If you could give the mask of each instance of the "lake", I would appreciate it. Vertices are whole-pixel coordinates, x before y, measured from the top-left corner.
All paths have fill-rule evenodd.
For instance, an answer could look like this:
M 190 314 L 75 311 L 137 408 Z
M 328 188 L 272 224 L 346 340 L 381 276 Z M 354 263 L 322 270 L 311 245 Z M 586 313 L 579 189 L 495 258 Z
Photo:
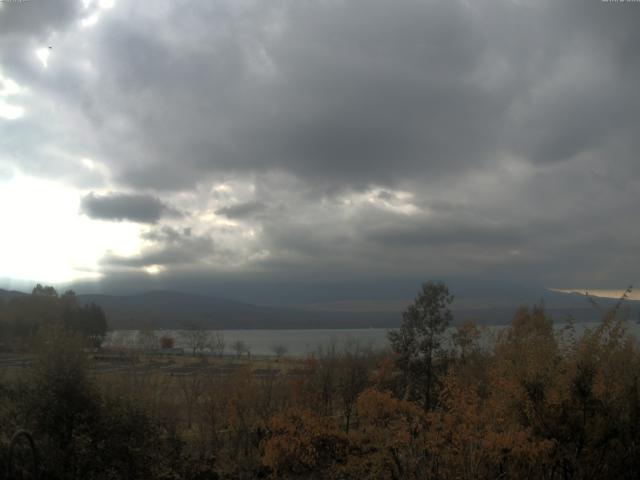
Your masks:
M 335 343 L 338 348 L 342 348 L 346 342 L 356 340 L 364 345 L 369 345 L 375 349 L 382 349 L 387 348 L 386 329 L 320 329 L 262 330 L 222 330 L 226 346 L 225 354 L 233 354 L 231 346 L 235 341 L 241 341 L 245 343 L 252 355 L 274 355 L 273 346 L 284 346 L 288 355 L 299 356 L 305 356 L 315 351 L 321 346 L 325 346 Z M 138 331 L 134 330 L 117 330 L 110 333 L 105 343 L 125 346 L 129 347 L 137 345 Z M 175 341 L 176 347 L 188 348 L 183 340 L 179 330 L 163 330 L 155 332 L 158 337 L 165 335 L 172 337 Z
M 252 355 L 274 355 L 273 348 L 277 346 L 282 346 L 287 350 L 287 355 L 298 356 L 305 356 L 316 351 L 320 347 L 335 344 L 339 350 L 349 341 L 358 341 L 361 345 L 366 345 L 378 350 L 387 348 L 389 344 L 387 338 L 387 329 L 370 328 L 368 329 L 314 329 L 266 330 L 224 330 L 220 331 L 224 336 L 226 347 L 225 354 L 233 354 L 231 346 L 235 341 L 241 341 L 245 343 Z M 137 330 L 117 330 L 109 333 L 104 345 L 118 345 L 128 347 L 137 346 L 139 334 Z M 163 335 L 171 336 L 175 341 L 176 347 L 188 349 L 183 340 L 179 330 L 159 330 L 154 333 L 158 338 Z M 507 326 L 488 326 L 483 336 L 484 345 L 490 344 L 492 337 Z M 577 336 L 581 334 L 588 328 L 594 328 L 599 323 L 593 322 L 575 324 Z M 635 322 L 628 322 L 628 328 L 631 333 L 640 339 L 640 325 Z M 555 328 L 560 329 L 566 325 L 563 323 L 556 323 Z

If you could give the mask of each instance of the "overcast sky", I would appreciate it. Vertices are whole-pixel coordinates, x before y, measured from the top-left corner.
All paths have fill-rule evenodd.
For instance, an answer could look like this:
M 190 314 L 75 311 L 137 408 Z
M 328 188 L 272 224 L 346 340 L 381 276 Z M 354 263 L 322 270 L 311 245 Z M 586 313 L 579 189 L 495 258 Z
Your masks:
M 416 291 L 421 280 L 444 279 L 458 285 L 517 285 L 564 288 L 623 288 L 639 279 L 640 119 L 640 3 L 565 0 L 395 1 L 384 0 L 154 1 L 33 0 L 20 3 L 0 2 L 0 274 L 4 288 L 35 279 L 58 285 L 71 282 L 84 291 L 117 291 L 174 288 L 273 303 L 329 301 L 353 298 L 403 298 Z

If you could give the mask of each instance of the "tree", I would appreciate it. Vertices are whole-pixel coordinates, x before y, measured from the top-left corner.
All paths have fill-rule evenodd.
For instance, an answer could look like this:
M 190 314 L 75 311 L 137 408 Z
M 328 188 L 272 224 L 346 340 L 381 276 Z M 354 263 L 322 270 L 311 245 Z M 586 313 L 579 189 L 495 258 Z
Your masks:
M 32 290 L 32 295 L 35 296 L 57 298 L 57 292 L 54 287 L 48 286 L 42 286 L 41 284 L 37 284 Z
M 80 333 L 84 337 L 88 339 L 94 347 L 99 347 L 105 338 L 107 327 L 106 317 L 102 309 L 93 303 L 86 305 L 80 305 L 74 290 L 67 290 L 60 297 L 54 287 L 38 285 L 33 288 L 31 295 L 18 296 L 10 299 L 1 315 L 6 323 L 4 327 L 8 336 L 14 339 L 25 339 L 34 335 L 40 326 L 60 325 L 68 330 Z
M 247 351 L 247 346 L 244 341 L 240 340 L 236 340 L 232 345 L 232 349 L 235 351 L 236 355 L 237 359 L 238 358 L 246 351 Z
M 403 320 L 399 330 L 388 332 L 388 337 L 393 349 L 398 356 L 398 366 L 403 373 L 405 382 L 405 391 L 412 398 L 421 402 L 425 410 L 429 410 L 433 406 L 436 396 L 434 391 L 436 380 L 436 357 L 441 352 L 443 336 L 453 317 L 449 307 L 454 297 L 450 294 L 447 286 L 441 282 L 426 282 L 412 304 L 403 313 Z
M 288 352 L 286 351 L 288 351 L 286 346 L 281 344 L 277 344 L 272 346 L 272 351 L 276 356 L 278 360 Z
M 210 344 L 210 334 L 202 325 L 197 324 L 186 325 L 185 329 L 180 332 L 180 334 L 184 342 L 192 351 L 193 356 L 204 351 Z
M 108 328 L 106 316 L 101 307 L 92 302 L 88 305 L 85 305 L 82 310 L 84 312 L 85 324 L 80 330 L 80 332 L 87 336 L 95 347 L 100 347 L 105 339 Z
M 87 374 L 86 358 L 83 352 L 84 340 L 78 333 L 66 331 L 61 325 L 51 325 L 39 328 L 34 342 L 36 354 L 29 384 L 30 388 L 25 400 L 26 415 L 35 431 L 44 433 L 46 437 L 45 445 L 51 460 L 68 470 L 75 461 L 75 451 L 68 447 L 73 444 L 74 438 L 87 422 L 95 421 L 99 413 L 96 391 Z
M 349 435 L 350 445 L 350 453 L 343 465 L 338 466 L 337 478 L 377 480 L 414 480 L 432 478 L 449 478 L 429 472 L 431 460 L 424 437 L 429 432 L 427 417 L 418 405 L 411 402 L 394 398 L 390 392 L 381 392 L 373 388 L 365 389 L 358 397 L 357 404 L 359 428 Z
M 179 455 L 179 443 L 173 442 L 170 421 L 151 416 L 146 406 L 120 396 L 111 396 L 103 393 L 89 373 L 86 356 L 83 350 L 87 340 L 80 333 L 66 330 L 58 323 L 41 327 L 34 340 L 35 352 L 33 367 L 24 384 L 19 387 L 16 416 L 24 426 L 33 432 L 39 451 L 44 453 L 42 460 L 43 474 L 38 478 L 75 479 L 117 479 L 178 478 L 171 462 Z
M 462 362 L 465 362 L 468 356 L 479 349 L 479 341 L 482 333 L 472 321 L 466 321 L 461 324 L 456 326 L 456 328 L 451 337 L 453 345 Z
M 175 341 L 173 337 L 166 335 L 164 335 L 160 337 L 160 347 L 163 349 L 171 349 L 175 347 Z
M 216 355 L 222 357 L 224 354 L 226 344 L 223 332 L 216 331 L 212 336 L 210 340 L 210 347 Z
M 151 325 L 145 324 L 137 333 L 136 343 L 144 350 L 147 351 L 155 350 L 158 346 L 158 338 L 156 334 Z
M 187 427 L 190 429 L 192 425 L 193 413 L 195 408 L 202 393 L 202 378 L 200 374 L 197 373 L 193 374 L 187 374 L 178 376 L 180 389 L 183 395 L 187 421 Z
M 336 465 L 343 462 L 348 452 L 348 442 L 345 434 L 338 429 L 332 419 L 320 416 L 317 412 L 309 409 L 297 409 L 293 408 L 285 411 L 272 417 L 268 423 L 267 427 L 268 434 L 261 444 L 262 458 L 263 464 L 268 467 L 272 474 L 272 478 L 336 478 L 332 471 Z
M 348 434 L 352 418 L 358 396 L 365 388 L 367 384 L 369 371 L 368 361 L 370 360 L 372 352 L 369 346 L 362 346 L 356 339 L 349 339 L 346 343 L 340 359 L 340 363 L 338 371 L 338 391 L 345 422 L 345 432 Z
M 313 370 L 313 382 L 316 394 L 319 401 L 322 414 L 326 416 L 332 415 L 333 411 L 333 405 L 337 388 L 338 374 L 338 355 L 336 340 L 332 340 L 324 346 L 320 345 L 316 351 L 317 361 Z

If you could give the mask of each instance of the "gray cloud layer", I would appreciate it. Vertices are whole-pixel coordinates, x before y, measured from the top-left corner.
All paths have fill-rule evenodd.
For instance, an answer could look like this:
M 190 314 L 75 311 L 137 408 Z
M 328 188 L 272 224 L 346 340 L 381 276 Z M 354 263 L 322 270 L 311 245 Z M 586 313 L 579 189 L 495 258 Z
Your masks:
M 637 200 L 640 190 L 640 98 L 637 89 L 640 84 L 640 4 L 590 1 L 398 1 L 246 2 L 242 1 L 158 2 L 151 5 L 121 0 L 91 28 L 79 29 L 78 20 L 98 10 L 81 10 L 78 2 L 62 2 L 60 9 L 0 10 L 0 64 L 3 74 L 30 88 L 26 118 L 0 125 L 0 159 L 28 173 L 46 176 L 86 190 L 105 187 L 141 193 L 85 196 L 82 210 L 93 218 L 161 224 L 149 248 L 133 258 L 105 256 L 104 267 L 166 265 L 163 278 L 172 285 L 195 285 L 207 278 L 290 279 L 292 284 L 340 278 L 363 282 L 376 275 L 397 283 L 436 276 L 556 286 L 625 286 L 636 278 Z M 33 58 L 32 50 L 43 41 L 56 43 L 46 73 Z M 77 161 L 86 156 L 101 163 L 109 174 L 78 173 Z M 194 214 L 180 218 L 169 204 Z M 105 286 L 117 277 L 112 271 L 105 279 Z
M 263 203 L 255 201 L 250 201 L 252 202 L 247 202 L 229 206 L 220 209 L 215 212 L 216 214 L 225 216 L 231 218 L 246 218 L 264 211 L 266 207 Z
M 127 220 L 134 222 L 145 223 L 155 223 L 159 221 L 161 217 L 172 217 L 180 216 L 179 212 L 152 196 L 141 194 L 111 193 L 104 195 L 98 195 L 92 192 L 83 198 L 81 204 L 81 208 L 82 212 L 92 218 L 102 220 L 114 220 L 118 221 Z

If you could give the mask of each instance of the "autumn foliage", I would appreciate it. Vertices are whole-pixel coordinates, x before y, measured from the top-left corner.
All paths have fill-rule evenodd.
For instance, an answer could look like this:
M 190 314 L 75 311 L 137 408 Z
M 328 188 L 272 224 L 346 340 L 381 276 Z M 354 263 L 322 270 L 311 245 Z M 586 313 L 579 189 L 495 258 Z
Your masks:
M 600 325 L 579 335 L 572 324 L 556 330 L 541 307 L 518 309 L 510 326 L 479 347 L 480 331 L 469 323 L 455 330 L 451 351 L 436 360 L 444 373 L 439 380 L 438 400 L 435 406 L 425 411 L 423 401 L 403 398 L 407 391 L 401 386 L 394 391 L 393 357 L 387 357 L 371 375 L 368 387 L 357 396 L 354 426 L 346 434 L 343 418 L 306 411 L 275 416 L 269 425 L 267 438 L 262 442 L 262 459 L 274 478 L 450 479 L 506 478 L 560 479 L 640 478 L 640 354 L 636 340 L 626 332 L 625 321 L 616 314 L 607 315 Z

